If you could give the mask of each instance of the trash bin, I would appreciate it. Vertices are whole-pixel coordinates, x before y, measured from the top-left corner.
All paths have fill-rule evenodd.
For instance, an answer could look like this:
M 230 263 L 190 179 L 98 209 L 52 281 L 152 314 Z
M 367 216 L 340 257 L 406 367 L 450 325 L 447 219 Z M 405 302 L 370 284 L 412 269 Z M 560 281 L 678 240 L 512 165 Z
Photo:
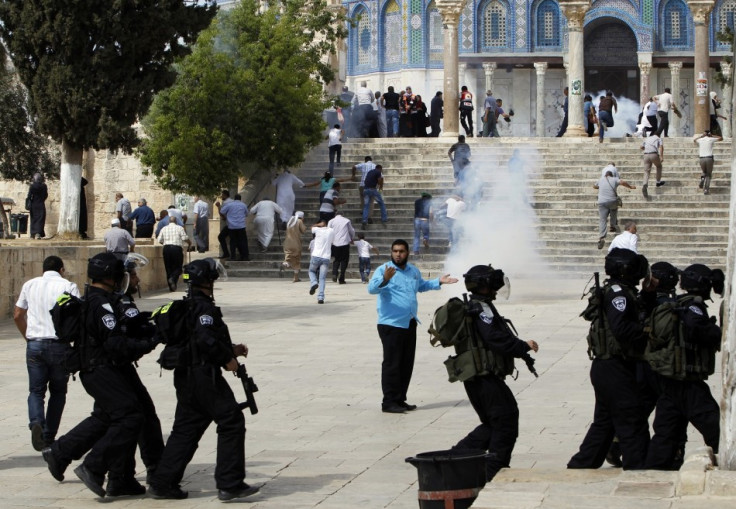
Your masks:
M 485 451 L 479 450 L 466 450 L 462 451 L 445 450 L 422 453 L 404 460 L 416 467 L 418 471 L 418 490 L 419 508 L 424 509 L 469 509 L 486 483 L 486 470 Z
M 28 215 L 20 213 L 18 214 L 11 214 L 10 222 L 10 226 L 11 232 L 22 234 L 26 234 L 28 230 Z

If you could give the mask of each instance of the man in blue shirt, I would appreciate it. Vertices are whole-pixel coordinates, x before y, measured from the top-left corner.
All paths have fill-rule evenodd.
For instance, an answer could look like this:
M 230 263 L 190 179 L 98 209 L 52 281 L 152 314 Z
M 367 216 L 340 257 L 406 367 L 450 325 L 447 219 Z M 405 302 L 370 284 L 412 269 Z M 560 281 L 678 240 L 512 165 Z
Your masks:
M 152 236 L 155 219 L 155 215 L 152 209 L 147 206 L 147 202 L 145 198 L 141 198 L 138 202 L 138 206 L 129 217 L 129 221 L 136 220 L 135 238 L 149 238 Z
M 230 240 L 230 253 L 233 260 L 238 259 L 241 261 L 249 261 L 249 252 L 247 243 L 246 228 L 246 219 L 248 212 L 247 206 L 241 200 L 241 194 L 236 194 L 233 200 L 224 203 L 219 209 L 221 217 L 226 219 Z M 240 258 L 236 258 L 237 254 L 236 250 L 240 252 Z
M 447 274 L 435 279 L 425 281 L 416 267 L 408 263 L 409 247 L 405 240 L 399 239 L 393 242 L 391 249 L 391 261 L 380 266 L 375 272 L 369 283 L 369 293 L 378 295 L 377 303 L 378 321 L 377 329 L 383 345 L 383 357 L 381 381 L 383 394 L 382 411 L 388 413 L 403 413 L 408 410 L 415 410 L 417 406 L 406 403 L 408 389 L 412 375 L 416 346 L 416 333 L 418 304 L 416 294 L 420 292 L 440 289 L 440 284 L 451 284 L 459 281 Z

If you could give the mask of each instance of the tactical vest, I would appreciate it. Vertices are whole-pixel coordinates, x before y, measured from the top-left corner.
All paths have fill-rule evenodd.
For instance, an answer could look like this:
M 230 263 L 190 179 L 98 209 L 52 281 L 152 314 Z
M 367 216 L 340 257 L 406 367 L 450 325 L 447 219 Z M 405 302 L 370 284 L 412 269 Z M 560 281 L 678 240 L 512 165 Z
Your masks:
M 650 336 L 645 353 L 645 358 L 655 372 L 663 376 L 678 380 L 706 380 L 715 370 L 715 357 L 718 349 L 704 346 L 687 341 L 685 328 L 682 322 L 682 316 L 692 304 L 698 304 L 703 302 L 701 297 L 690 295 L 685 295 L 672 302 L 666 302 L 656 307 L 649 318 L 648 327 Z
M 193 346 L 191 339 L 193 330 L 191 302 L 186 299 L 171 302 L 154 310 L 151 317 L 155 324 L 160 340 L 165 346 L 160 355 L 158 362 L 163 369 L 171 370 L 179 368 L 184 368 L 193 365 L 196 355 L 196 350 Z
M 486 348 L 475 335 L 474 317 L 467 314 L 467 305 L 458 298 L 453 298 L 435 311 L 429 330 L 430 336 L 430 342 L 433 346 L 454 347 L 456 355 L 450 357 L 444 362 L 450 382 L 460 381 L 465 382 L 479 376 L 487 375 L 491 373 L 502 379 L 514 372 L 514 357 L 501 355 Z M 481 301 L 475 301 L 480 303 L 484 313 L 499 320 L 504 320 L 502 316 L 494 315 L 488 303 Z
M 622 289 L 631 303 L 637 303 L 636 296 L 625 286 L 606 281 L 601 289 L 592 288 L 586 309 L 579 315 L 591 323 L 587 337 L 588 347 L 588 355 L 591 360 L 596 359 L 604 360 L 616 357 L 639 357 L 630 352 L 624 352 L 609 325 L 604 307 L 604 297 L 614 286 Z

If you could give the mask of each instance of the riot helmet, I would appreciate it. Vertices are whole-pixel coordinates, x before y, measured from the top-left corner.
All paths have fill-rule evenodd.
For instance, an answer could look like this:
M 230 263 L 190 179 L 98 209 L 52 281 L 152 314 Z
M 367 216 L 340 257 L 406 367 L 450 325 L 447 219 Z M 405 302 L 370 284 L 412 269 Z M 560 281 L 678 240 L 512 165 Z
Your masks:
M 490 265 L 477 265 L 470 268 L 467 273 L 463 275 L 466 288 L 470 293 L 483 293 L 480 289 L 486 289 L 495 295 L 502 287 L 510 288 L 508 280 L 501 269 L 495 269 Z M 504 297 L 508 298 L 508 294 Z
M 134 270 L 142 268 L 149 264 L 148 258 L 138 253 L 129 253 L 126 257 L 124 264 L 125 270 L 129 273 Z
M 635 286 L 638 285 L 639 281 L 647 275 L 649 271 L 649 267 L 648 260 L 642 255 L 640 255 L 629 249 L 618 248 L 614 248 L 607 255 L 605 261 L 605 271 L 610 277 Z
M 711 289 L 721 296 L 724 290 L 725 275 L 722 270 L 718 269 L 713 270 L 702 264 L 693 264 L 686 268 L 681 274 L 680 283 L 681 288 L 687 292 L 699 295 L 705 298 L 710 298 L 710 293 Z
M 214 281 L 221 278 L 227 280 L 227 274 L 225 269 L 220 262 L 209 257 L 202 259 L 193 261 L 183 267 L 183 280 L 189 284 L 196 286 L 211 288 Z
M 680 270 L 669 263 L 664 261 L 653 263 L 651 269 L 651 273 L 659 282 L 657 286 L 658 291 L 669 293 L 674 291 L 679 281 Z
M 112 253 L 100 253 L 89 259 L 88 262 L 87 275 L 94 282 L 109 280 L 114 281 L 114 290 L 124 292 L 127 288 L 127 273 L 123 261 L 119 259 Z

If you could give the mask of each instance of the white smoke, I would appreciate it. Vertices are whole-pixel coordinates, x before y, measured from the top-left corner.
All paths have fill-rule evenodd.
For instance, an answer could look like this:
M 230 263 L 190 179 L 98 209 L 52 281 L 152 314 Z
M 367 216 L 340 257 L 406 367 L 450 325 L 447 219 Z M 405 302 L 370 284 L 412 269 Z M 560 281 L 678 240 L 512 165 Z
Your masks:
M 474 146 L 470 167 L 462 170 L 475 175 L 461 191 L 469 206 L 458 221 L 463 232 L 462 237 L 453 247 L 445 263 L 445 272 L 460 276 L 474 265 L 491 263 L 494 268 L 502 269 L 507 275 L 526 278 L 547 270 L 538 250 L 541 244 L 537 234 L 537 218 L 533 207 L 533 194 L 528 181 L 539 172 L 539 154 L 535 147 L 517 148 L 508 161 L 503 161 L 492 147 Z M 471 197 L 482 192 L 479 202 L 473 205 Z
M 632 100 L 622 96 L 618 97 L 614 97 L 618 104 L 617 112 L 613 113 L 614 127 L 609 127 L 604 137 L 608 138 L 625 137 L 627 133 L 632 134 L 636 131 L 636 127 L 638 116 L 642 109 L 638 102 Z M 605 96 L 606 91 L 604 90 L 596 93 L 586 92 L 593 97 L 593 104 L 598 112 L 599 103 L 601 96 Z

